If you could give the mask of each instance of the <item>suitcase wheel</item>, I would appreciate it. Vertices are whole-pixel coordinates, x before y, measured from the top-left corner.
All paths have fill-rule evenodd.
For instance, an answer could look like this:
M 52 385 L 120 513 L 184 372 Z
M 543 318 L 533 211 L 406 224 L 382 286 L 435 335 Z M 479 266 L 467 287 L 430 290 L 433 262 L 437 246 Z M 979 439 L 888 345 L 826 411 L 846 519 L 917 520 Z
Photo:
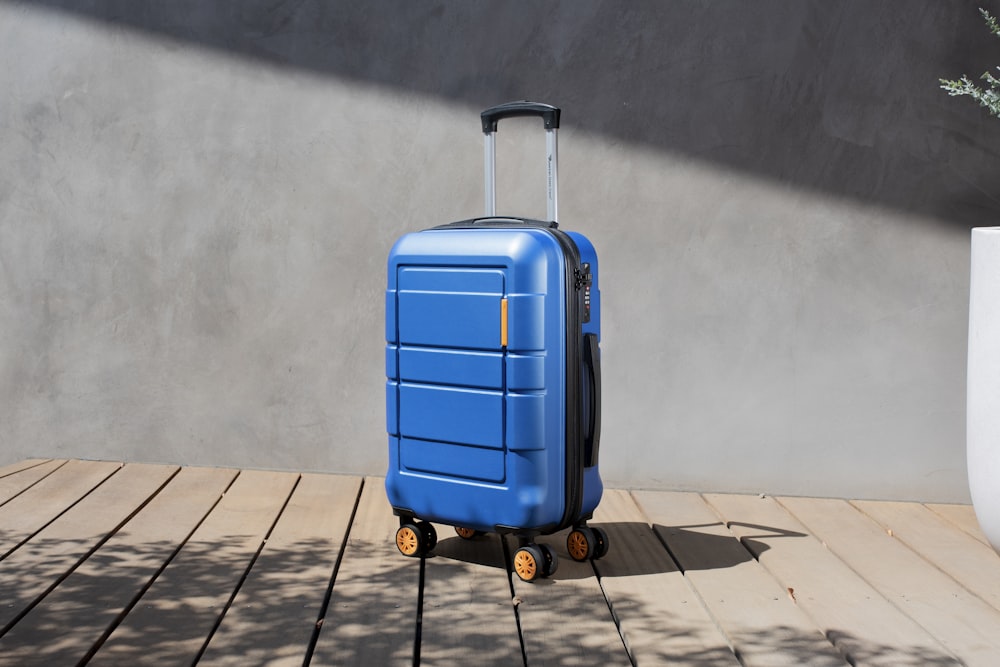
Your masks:
M 526 582 L 532 582 L 544 575 L 545 561 L 545 556 L 541 548 L 538 545 L 532 544 L 518 548 L 513 557 L 513 569 L 520 579 Z
M 556 570 L 558 566 L 558 558 L 554 549 L 546 544 L 539 545 L 539 546 L 543 554 L 543 559 L 544 559 L 542 576 L 547 577 L 551 576 Z
M 436 530 L 432 524 L 428 522 L 419 522 L 417 526 L 420 530 L 424 539 L 424 546 L 423 553 L 428 553 L 434 549 L 437 543 L 437 535 Z
M 596 539 L 596 546 L 593 558 L 596 559 L 600 559 L 607 555 L 609 547 L 609 542 L 607 534 L 604 530 L 598 527 L 591 527 Z
M 603 557 L 608 553 L 609 542 L 607 534 L 603 529 L 583 526 L 574 528 L 567 536 L 567 549 L 571 557 L 577 561 L 595 560 Z
M 396 545 L 398 549 L 404 556 L 413 557 L 419 555 L 422 538 L 420 531 L 414 524 L 404 524 L 396 531 Z
M 593 532 L 587 527 L 583 527 L 572 530 L 567 537 L 567 549 L 571 557 L 576 561 L 586 561 L 591 555 L 596 538 Z
M 433 525 L 427 522 L 405 523 L 396 531 L 396 546 L 403 555 L 409 557 L 417 557 L 425 555 L 436 546 L 437 536 Z
M 455 531 L 459 537 L 464 539 L 469 540 L 473 539 L 484 534 L 483 532 L 474 529 L 456 526 Z

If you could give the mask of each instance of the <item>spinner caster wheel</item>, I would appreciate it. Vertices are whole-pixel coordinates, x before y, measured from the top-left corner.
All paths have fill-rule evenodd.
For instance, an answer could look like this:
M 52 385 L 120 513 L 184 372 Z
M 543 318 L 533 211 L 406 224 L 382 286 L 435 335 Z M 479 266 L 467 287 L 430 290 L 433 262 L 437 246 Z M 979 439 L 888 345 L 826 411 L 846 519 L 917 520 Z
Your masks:
M 455 527 L 455 531 L 458 536 L 466 540 L 470 540 L 483 534 L 482 532 L 474 529 L 462 527 Z
M 417 557 L 421 555 L 425 542 L 425 538 L 422 531 L 416 524 L 407 523 L 400 526 L 396 533 L 396 545 L 401 554 L 408 557 Z
M 574 529 L 567 535 L 567 549 L 570 555 L 575 561 L 582 562 L 592 558 L 596 558 L 596 551 L 598 544 L 598 539 L 593 530 L 588 527 L 579 527 Z
M 539 578 L 543 575 L 545 567 L 545 556 L 542 550 L 539 546 L 532 544 L 518 548 L 513 557 L 513 569 L 520 579 L 526 582 L 532 582 Z
M 558 567 L 558 558 L 555 550 L 550 546 L 546 544 L 538 545 L 542 552 L 543 556 L 543 567 L 542 576 L 547 578 L 553 575 Z
M 591 527 L 590 530 L 595 534 L 596 542 L 593 557 L 595 560 L 600 559 L 607 555 L 609 548 L 609 541 L 607 533 L 602 528 L 596 527 Z
M 424 539 L 423 554 L 427 554 L 434 549 L 437 543 L 437 535 L 436 530 L 432 524 L 428 522 L 420 522 L 416 524 L 420 530 Z

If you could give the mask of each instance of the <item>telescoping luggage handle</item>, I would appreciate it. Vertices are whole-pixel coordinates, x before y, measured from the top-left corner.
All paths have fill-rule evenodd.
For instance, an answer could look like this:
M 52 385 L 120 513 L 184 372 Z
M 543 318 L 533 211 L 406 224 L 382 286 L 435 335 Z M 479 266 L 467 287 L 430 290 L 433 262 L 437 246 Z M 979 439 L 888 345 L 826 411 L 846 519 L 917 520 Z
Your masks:
M 485 137 L 485 216 L 492 217 L 496 215 L 495 152 L 495 135 L 499 121 L 504 118 L 528 116 L 542 117 L 546 135 L 547 216 L 551 222 L 558 222 L 558 166 L 557 133 L 559 126 L 561 109 L 551 105 L 526 101 L 519 101 L 502 104 L 485 110 L 481 113 L 482 127 Z

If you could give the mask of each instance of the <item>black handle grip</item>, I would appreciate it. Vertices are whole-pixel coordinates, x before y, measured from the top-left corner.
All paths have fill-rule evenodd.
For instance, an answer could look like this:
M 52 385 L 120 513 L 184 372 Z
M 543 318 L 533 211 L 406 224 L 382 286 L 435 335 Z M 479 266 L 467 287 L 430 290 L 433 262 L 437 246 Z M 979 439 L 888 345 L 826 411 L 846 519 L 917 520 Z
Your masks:
M 590 420 L 589 427 L 584 443 L 584 467 L 592 467 L 598 463 L 598 459 L 601 425 L 601 372 L 600 355 L 597 334 L 589 333 L 584 336 L 583 360 L 585 365 L 589 370 L 590 386 L 589 396 L 590 400 L 589 412 Z
M 492 107 L 481 112 L 483 133 L 489 134 L 497 131 L 498 121 L 505 118 L 525 116 L 537 116 L 542 118 L 545 129 L 559 129 L 561 109 L 548 104 L 525 101 L 515 101 Z

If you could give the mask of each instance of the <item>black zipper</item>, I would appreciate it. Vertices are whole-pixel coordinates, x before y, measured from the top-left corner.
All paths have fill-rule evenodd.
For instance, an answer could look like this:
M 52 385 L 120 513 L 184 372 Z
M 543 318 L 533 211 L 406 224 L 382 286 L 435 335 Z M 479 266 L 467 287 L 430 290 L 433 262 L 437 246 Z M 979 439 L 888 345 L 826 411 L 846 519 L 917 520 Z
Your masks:
M 583 479 L 582 388 L 581 365 L 582 321 L 580 310 L 580 293 L 583 283 L 580 254 L 575 242 L 564 232 L 555 228 L 549 228 L 549 232 L 558 240 L 564 251 L 566 275 L 565 279 L 567 311 L 566 338 L 566 448 L 566 500 L 563 518 L 554 532 L 573 524 L 580 515 L 583 502 Z

